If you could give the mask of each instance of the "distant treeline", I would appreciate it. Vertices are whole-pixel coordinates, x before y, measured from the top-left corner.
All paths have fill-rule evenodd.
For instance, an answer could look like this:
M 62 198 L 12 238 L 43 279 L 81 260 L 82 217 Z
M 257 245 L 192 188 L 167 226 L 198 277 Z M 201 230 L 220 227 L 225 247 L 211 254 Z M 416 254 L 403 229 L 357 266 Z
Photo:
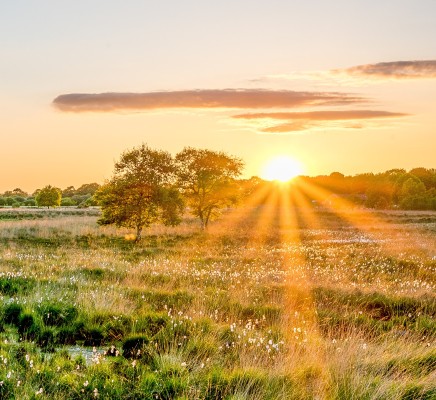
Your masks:
M 314 177 L 302 176 L 296 179 L 296 186 L 300 182 L 299 189 L 309 203 L 318 205 L 327 204 L 334 205 L 335 201 L 339 205 L 344 203 L 378 209 L 431 210 L 436 210 L 436 169 L 415 168 L 408 171 L 401 169 L 392 169 L 382 173 L 368 173 L 346 176 L 338 172 Z M 83 184 L 76 190 L 72 185 L 62 190 L 61 206 L 72 206 L 85 207 L 97 205 L 93 195 L 101 185 L 95 183 Z M 38 206 L 36 198 L 40 189 L 31 194 L 25 192 L 17 188 L 0 195 L 0 207 Z M 243 180 L 235 180 L 240 183 L 242 200 L 263 186 L 271 184 L 257 177 Z M 305 187 L 317 188 L 322 189 L 317 191 L 305 190 Z
M 96 191 L 100 186 L 100 185 L 96 183 L 82 184 L 77 190 L 72 185 L 61 191 L 61 196 L 60 206 L 70 206 L 87 207 L 92 205 L 96 205 L 93 196 Z M 4 192 L 0 197 L 0 207 L 13 207 L 13 208 L 25 206 L 30 207 L 38 206 L 37 201 L 37 196 L 41 189 L 38 189 L 34 192 L 30 194 L 24 191 L 19 188 L 15 188 L 14 190 Z
M 415 168 L 407 172 L 405 169 L 392 169 L 385 172 L 376 174 L 372 173 L 367 173 L 350 176 L 345 176 L 338 172 L 334 172 L 327 176 L 305 177 L 301 177 L 302 180 L 332 194 L 331 196 L 326 196 L 325 201 L 335 202 L 335 198 L 339 200 L 343 199 L 352 203 L 370 208 L 383 209 L 426 210 L 436 210 L 436 169 Z M 313 198 L 314 202 L 320 198 Z

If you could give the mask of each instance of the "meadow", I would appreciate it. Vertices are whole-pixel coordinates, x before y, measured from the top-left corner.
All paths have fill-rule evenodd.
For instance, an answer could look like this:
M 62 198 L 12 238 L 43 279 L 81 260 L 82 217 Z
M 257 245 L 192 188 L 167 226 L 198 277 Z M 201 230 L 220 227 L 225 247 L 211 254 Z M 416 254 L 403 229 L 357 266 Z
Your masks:
M 201 231 L 196 220 L 186 216 L 178 227 L 151 226 L 139 244 L 134 243 L 129 229 L 97 226 L 98 210 L 0 210 L 0 399 L 9 399 L 409 399 L 436 399 L 436 212 L 379 211 L 373 214 L 359 210 L 289 209 L 265 205 L 228 211 L 205 232 Z

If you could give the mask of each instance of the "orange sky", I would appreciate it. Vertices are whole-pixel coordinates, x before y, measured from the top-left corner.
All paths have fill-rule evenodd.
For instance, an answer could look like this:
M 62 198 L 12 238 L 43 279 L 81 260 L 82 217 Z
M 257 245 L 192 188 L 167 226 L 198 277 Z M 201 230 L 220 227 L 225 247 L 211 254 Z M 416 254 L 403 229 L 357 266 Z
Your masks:
M 18 187 L 30 191 L 48 184 L 63 187 L 91 182 L 102 182 L 111 175 L 114 162 L 124 150 L 142 144 L 176 153 L 186 146 L 224 150 L 246 161 L 245 176 L 259 175 L 265 163 L 273 157 L 285 155 L 298 159 L 308 174 L 378 172 L 393 168 L 435 167 L 436 139 L 436 58 L 431 38 L 436 36 L 436 2 L 424 0 L 417 5 L 407 1 L 328 2 L 311 0 L 297 5 L 279 1 L 203 2 L 190 0 L 182 3 L 131 1 L 128 6 L 116 1 L 75 2 L 67 5 L 51 0 L 42 3 L 34 1 L 0 4 L 0 76 L 2 80 L 0 95 L 1 135 L 0 158 L 0 192 Z

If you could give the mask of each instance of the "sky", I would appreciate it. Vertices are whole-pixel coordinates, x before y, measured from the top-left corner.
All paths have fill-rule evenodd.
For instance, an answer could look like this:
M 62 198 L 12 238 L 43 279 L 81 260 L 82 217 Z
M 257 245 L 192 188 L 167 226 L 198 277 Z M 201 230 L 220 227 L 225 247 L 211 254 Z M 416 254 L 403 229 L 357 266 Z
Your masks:
M 18 187 L 29 192 L 49 184 L 62 188 L 93 182 L 102 183 L 112 175 L 114 163 L 122 152 L 143 144 L 175 154 L 187 146 L 226 152 L 245 160 L 244 177 L 259 176 L 265 163 L 277 156 L 289 156 L 299 161 L 306 175 L 328 174 L 336 170 L 348 175 L 366 172 L 381 172 L 393 168 L 436 167 L 436 23 L 436 2 L 432 0 L 409 1 L 401 0 L 317 0 L 296 1 L 258 0 L 218 1 L 78 0 L 71 2 L 55 0 L 0 1 L 0 192 Z

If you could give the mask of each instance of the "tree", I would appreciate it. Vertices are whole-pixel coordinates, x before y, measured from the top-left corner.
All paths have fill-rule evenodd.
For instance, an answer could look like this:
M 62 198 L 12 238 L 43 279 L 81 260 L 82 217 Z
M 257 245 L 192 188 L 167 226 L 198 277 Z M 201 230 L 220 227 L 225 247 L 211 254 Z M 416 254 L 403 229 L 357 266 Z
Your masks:
M 418 178 L 423 182 L 427 189 L 429 189 L 436 186 L 436 170 L 432 169 L 428 169 L 420 167 L 421 168 L 416 168 L 412 169 L 409 173 L 414 176 Z
M 63 197 L 61 201 L 61 205 L 64 206 L 75 206 L 76 204 L 74 200 L 69 197 Z
M 79 195 L 88 195 L 88 196 L 92 195 L 99 189 L 100 185 L 96 183 L 88 183 L 90 184 L 85 184 L 81 185 L 78 189 L 77 188 L 74 194 Z
M 3 196 L 8 197 L 20 196 L 23 197 L 28 197 L 28 193 L 24 192 L 23 190 L 19 188 L 15 188 L 14 190 L 10 191 L 6 191 L 3 195 Z
M 181 212 L 181 208 L 177 206 L 171 208 L 172 204 L 180 200 L 180 194 L 172 185 L 174 178 L 174 165 L 172 157 L 168 152 L 152 149 L 144 145 L 122 153 L 120 160 L 116 163 L 113 177 L 95 192 L 95 198 L 102 209 L 102 217 L 97 221 L 101 224 L 112 224 L 136 229 L 136 241 L 140 241 L 143 228 L 160 219 L 166 224 L 175 224 L 179 221 L 176 216 Z
M 49 185 L 37 191 L 35 198 L 38 207 L 47 207 L 47 208 L 60 206 L 62 195 L 61 189 Z
M 186 198 L 191 208 L 192 213 L 200 219 L 202 229 L 206 229 L 210 220 L 218 216 L 221 209 L 235 203 L 237 199 L 238 187 L 235 180 L 241 173 L 243 166 L 243 162 L 238 158 L 228 155 L 223 152 L 215 152 L 210 150 L 187 147 L 176 155 L 176 160 L 178 184 Z
M 402 198 L 404 198 L 408 196 L 411 196 L 425 193 L 426 189 L 425 190 L 425 185 L 421 182 L 419 178 L 413 177 L 415 178 L 410 178 L 406 180 L 403 184 L 401 188 L 401 192 L 400 193 Z
M 62 196 L 65 198 L 69 198 L 76 194 L 76 190 L 74 186 L 68 186 L 67 188 L 62 191 Z

